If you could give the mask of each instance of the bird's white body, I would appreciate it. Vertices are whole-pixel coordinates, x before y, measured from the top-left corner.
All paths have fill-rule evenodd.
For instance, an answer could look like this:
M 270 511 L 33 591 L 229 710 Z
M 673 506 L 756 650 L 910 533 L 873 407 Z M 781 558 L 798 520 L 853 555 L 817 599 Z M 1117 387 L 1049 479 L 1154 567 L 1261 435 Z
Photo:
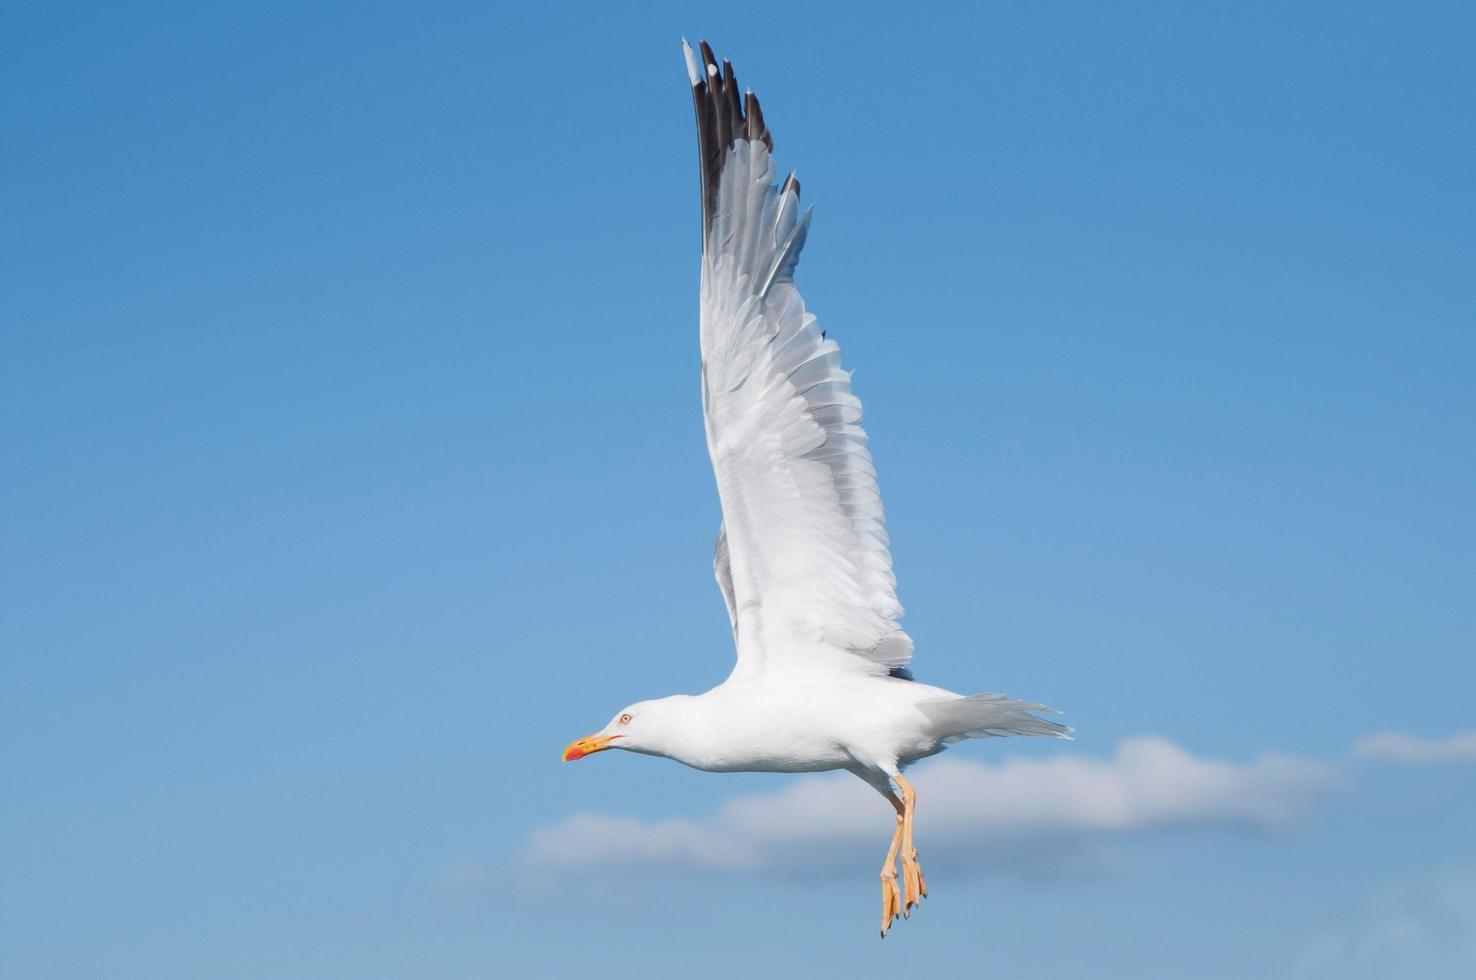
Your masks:
M 809 229 L 810 211 L 801 211 L 795 175 L 776 183 L 770 134 L 755 96 L 739 92 L 730 64 L 719 65 L 704 43 L 700 61 L 683 41 L 698 121 L 703 207 L 700 344 L 704 422 L 723 515 L 714 556 L 714 572 L 727 607 L 738 656 L 729 679 L 708 692 L 641 702 L 622 710 L 603 730 L 568 747 L 566 761 L 611 747 L 666 757 L 706 771 L 808 772 L 845 769 L 864 779 L 895 806 L 899 823 L 883 874 L 883 930 L 927 893 L 911 842 L 913 795 L 901 769 L 959 739 L 1025 734 L 1066 736 L 1067 728 L 1034 715 L 1045 708 L 997 695 L 964 695 L 911 680 L 912 641 L 903 630 L 879 488 L 850 374 L 841 367 L 839 349 L 808 312 L 792 278 Z M 907 900 L 899 900 L 892 863 L 901 853 Z
M 714 771 L 804 772 L 901 767 L 942 750 L 943 742 L 936 726 L 918 706 L 920 702 L 959 698 L 954 692 L 897 678 L 855 675 L 829 678 L 799 678 L 773 683 L 757 680 L 732 679 L 703 694 L 662 699 L 670 723 L 682 736 L 661 754 L 696 769 Z

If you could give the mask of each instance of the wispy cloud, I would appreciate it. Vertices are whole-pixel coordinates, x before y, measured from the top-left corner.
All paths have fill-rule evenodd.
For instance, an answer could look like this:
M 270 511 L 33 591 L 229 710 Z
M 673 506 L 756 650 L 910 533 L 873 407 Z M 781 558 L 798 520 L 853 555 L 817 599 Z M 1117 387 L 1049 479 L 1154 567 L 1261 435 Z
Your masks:
M 1476 731 L 1469 731 L 1442 739 L 1426 739 L 1404 733 L 1392 732 L 1377 733 L 1359 739 L 1354 743 L 1353 756 L 1359 760 L 1414 766 L 1444 763 L 1476 762 Z
M 1315 761 L 1271 754 L 1240 763 L 1198 756 L 1159 736 L 1124 739 L 1108 759 L 1078 755 L 1008 760 L 995 764 L 945 759 L 917 769 L 920 843 L 931 856 L 946 856 L 954 867 L 1039 873 L 1090 867 L 1110 840 L 1163 831 L 1216 828 L 1266 833 L 1297 824 L 1342 783 L 1334 767 Z M 891 807 L 858 779 L 840 774 L 801 780 L 778 792 L 737 797 L 706 816 L 651 821 L 601 814 L 578 815 L 534 832 L 526 853 L 530 861 L 543 868 L 782 874 L 853 870 L 873 859 L 891 831 Z

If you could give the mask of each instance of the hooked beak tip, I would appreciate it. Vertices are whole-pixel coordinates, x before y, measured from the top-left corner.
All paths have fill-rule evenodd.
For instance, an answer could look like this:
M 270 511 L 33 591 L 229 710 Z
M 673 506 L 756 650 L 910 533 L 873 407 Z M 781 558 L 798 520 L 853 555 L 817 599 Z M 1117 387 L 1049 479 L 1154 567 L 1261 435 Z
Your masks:
M 611 742 L 623 736 L 615 735 L 611 736 L 593 735 L 575 741 L 564 750 L 561 761 L 568 762 L 575 761 L 587 755 L 611 748 Z

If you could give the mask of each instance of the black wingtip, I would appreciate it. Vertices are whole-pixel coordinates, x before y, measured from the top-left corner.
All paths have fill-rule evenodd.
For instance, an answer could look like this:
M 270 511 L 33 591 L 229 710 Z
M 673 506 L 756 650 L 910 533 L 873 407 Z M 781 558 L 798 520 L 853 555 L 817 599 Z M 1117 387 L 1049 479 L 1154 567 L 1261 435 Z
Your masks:
M 713 221 L 722 166 L 728 150 L 736 140 L 760 141 L 772 152 L 773 141 L 764 119 L 758 98 L 751 92 L 740 92 L 735 74 L 728 59 L 719 62 L 706 40 L 699 40 L 700 64 L 692 63 L 696 77 L 692 81 L 694 107 L 697 123 L 701 173 L 704 241 Z M 791 175 L 790 182 L 797 193 L 798 185 Z

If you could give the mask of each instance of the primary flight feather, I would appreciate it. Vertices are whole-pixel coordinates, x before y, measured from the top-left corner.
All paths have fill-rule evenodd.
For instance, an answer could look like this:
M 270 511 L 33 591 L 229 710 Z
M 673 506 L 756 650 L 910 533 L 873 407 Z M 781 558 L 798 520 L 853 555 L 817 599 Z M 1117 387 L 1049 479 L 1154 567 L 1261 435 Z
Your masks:
M 927 892 L 913 843 L 915 794 L 901 770 L 961 739 L 1016 734 L 1067 736 L 1067 727 L 1036 716 L 1044 707 L 993 694 L 965 696 L 911 679 L 912 641 L 902 629 L 880 494 L 857 399 L 835 344 L 806 309 L 793 277 L 811 223 L 793 173 L 778 181 L 772 158 L 773 142 L 756 96 L 739 90 L 732 68 L 702 42 L 697 53 L 682 41 L 697 117 L 702 196 L 701 385 L 705 430 L 723 514 L 714 554 L 714 573 L 728 608 L 738 659 L 727 680 L 704 694 L 674 696 L 628 706 L 600 731 L 568 746 L 565 762 L 610 748 L 663 756 L 706 771 L 804 772 L 845 769 L 865 780 L 892 804 L 897 817 L 882 876 L 882 936 L 898 915 L 906 916 Z M 899 893 L 896 866 L 900 858 L 903 882 Z

